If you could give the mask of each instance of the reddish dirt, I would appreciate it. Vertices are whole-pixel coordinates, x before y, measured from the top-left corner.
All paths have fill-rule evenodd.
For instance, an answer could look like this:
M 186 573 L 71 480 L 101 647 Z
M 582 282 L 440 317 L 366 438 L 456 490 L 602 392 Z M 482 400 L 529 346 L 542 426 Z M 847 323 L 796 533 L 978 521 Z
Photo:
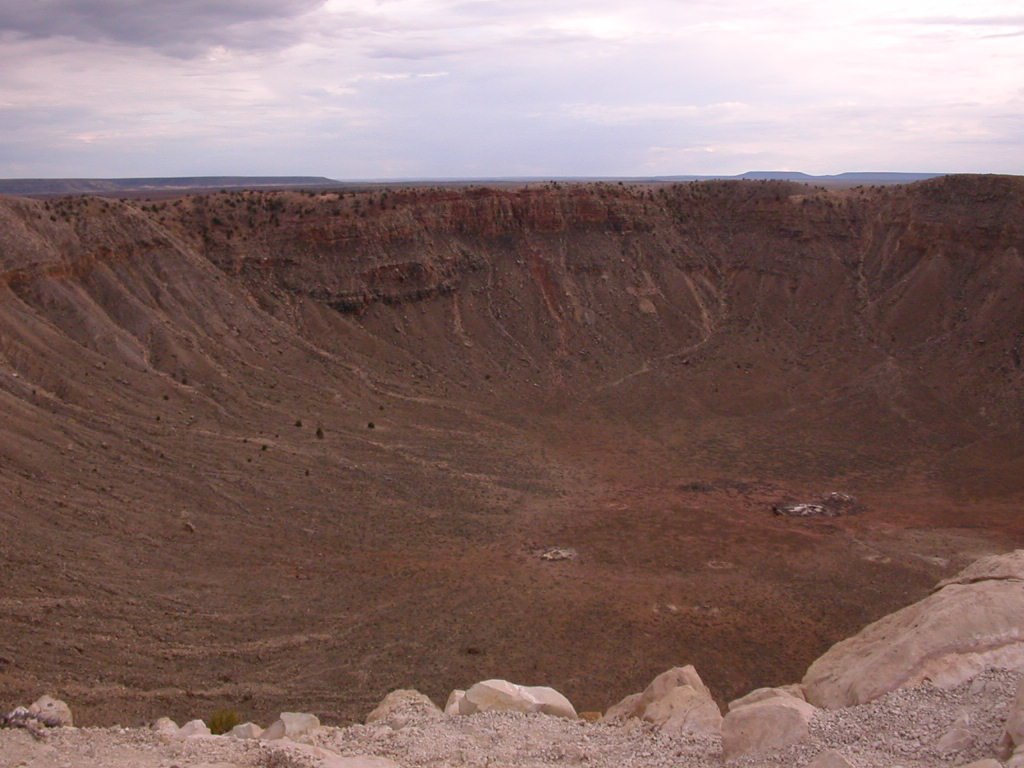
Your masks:
M 757 685 L 791 682 L 832 642 L 928 591 L 934 582 L 981 554 L 1024 545 L 1024 372 L 1024 180 L 1004 177 L 954 177 L 905 187 L 830 191 L 783 183 L 710 183 L 646 188 L 613 185 L 401 190 L 355 194 L 238 192 L 153 201 L 0 199 L 0 609 L 0 709 L 51 692 L 69 700 L 82 724 L 202 716 L 223 705 L 262 721 L 283 709 L 312 710 L 331 723 L 361 718 L 390 689 L 412 686 L 442 702 L 449 690 L 490 676 L 556 686 L 584 710 L 601 709 L 673 664 L 693 663 L 723 701 Z M 851 492 L 867 507 L 861 515 L 823 520 L 774 517 L 773 502 Z M 537 554 L 552 545 L 576 549 L 575 560 L 545 562 Z

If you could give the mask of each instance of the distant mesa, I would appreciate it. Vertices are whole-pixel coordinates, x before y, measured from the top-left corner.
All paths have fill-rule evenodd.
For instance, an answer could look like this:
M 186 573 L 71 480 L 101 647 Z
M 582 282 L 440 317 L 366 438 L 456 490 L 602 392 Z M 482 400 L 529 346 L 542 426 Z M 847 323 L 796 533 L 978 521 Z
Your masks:
M 112 195 L 121 193 L 194 191 L 247 188 L 259 188 L 274 189 L 283 188 L 336 186 L 341 183 L 325 177 L 308 176 L 202 176 L 198 177 L 119 178 L 105 179 L 79 178 L 71 179 L 0 179 L 0 194 L 15 195 L 60 195 L 83 194 Z

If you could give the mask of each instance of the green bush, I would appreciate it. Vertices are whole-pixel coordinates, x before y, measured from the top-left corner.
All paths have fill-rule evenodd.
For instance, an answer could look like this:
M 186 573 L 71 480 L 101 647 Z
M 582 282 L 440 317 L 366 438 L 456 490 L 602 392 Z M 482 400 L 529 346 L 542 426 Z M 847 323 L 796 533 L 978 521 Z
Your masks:
M 208 726 L 213 735 L 220 735 L 225 734 L 241 722 L 239 715 L 234 709 L 219 709 L 212 714 L 209 721 Z

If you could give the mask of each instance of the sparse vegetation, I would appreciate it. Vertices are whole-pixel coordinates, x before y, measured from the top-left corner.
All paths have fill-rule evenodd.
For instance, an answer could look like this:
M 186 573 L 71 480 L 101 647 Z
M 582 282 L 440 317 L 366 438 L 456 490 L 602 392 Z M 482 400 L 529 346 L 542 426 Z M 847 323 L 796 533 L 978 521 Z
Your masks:
M 227 733 L 233 728 L 241 723 L 241 718 L 234 709 L 222 708 L 213 712 L 209 719 L 208 726 L 213 735 L 222 735 Z

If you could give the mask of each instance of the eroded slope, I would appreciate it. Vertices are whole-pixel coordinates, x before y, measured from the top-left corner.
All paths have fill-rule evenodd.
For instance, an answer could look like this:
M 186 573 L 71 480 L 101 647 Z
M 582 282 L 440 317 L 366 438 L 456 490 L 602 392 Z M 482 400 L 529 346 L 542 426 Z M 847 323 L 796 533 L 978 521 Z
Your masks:
M 182 713 L 226 703 L 260 718 L 300 703 L 330 718 L 358 717 L 387 690 L 410 684 L 440 698 L 452 684 L 493 676 L 555 684 L 585 709 L 598 708 L 674 663 L 694 662 L 719 696 L 794 677 L 831 641 L 917 596 L 966 558 L 1021 543 L 1024 184 L 1013 178 L 962 176 L 900 188 L 830 192 L 781 183 L 713 183 L 649 188 L 597 185 L 500 190 L 390 190 L 383 194 L 228 193 L 154 202 L 0 200 L 0 507 L 5 585 L 0 616 L 0 687 L 15 699 L 47 687 L 74 701 L 86 720 Z M 868 512 L 825 522 L 775 519 L 771 502 L 836 489 L 858 495 Z M 575 560 L 545 562 L 536 553 L 552 545 L 574 548 Z

